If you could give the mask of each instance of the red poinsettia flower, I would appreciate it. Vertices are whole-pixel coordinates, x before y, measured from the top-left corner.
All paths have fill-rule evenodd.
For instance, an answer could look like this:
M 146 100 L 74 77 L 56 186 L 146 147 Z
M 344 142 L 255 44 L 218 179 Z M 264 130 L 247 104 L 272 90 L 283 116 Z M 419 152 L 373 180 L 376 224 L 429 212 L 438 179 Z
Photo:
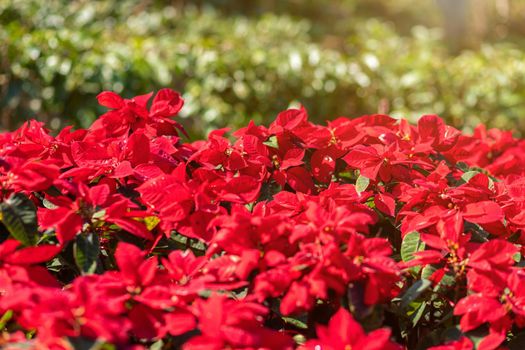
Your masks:
M 201 349 L 247 348 L 270 349 L 292 349 L 292 339 L 282 333 L 264 327 L 261 323 L 263 316 L 267 313 L 267 309 L 261 305 L 253 303 L 228 299 L 223 296 L 214 295 L 205 301 L 197 301 L 193 308 L 195 313 L 198 317 L 198 328 L 202 334 L 190 339 L 183 347 L 184 350 Z
M 178 93 L 170 89 L 162 89 L 155 95 L 149 111 L 147 105 L 153 93 L 148 94 L 135 97 L 131 99 L 124 99 L 114 92 L 106 91 L 99 94 L 97 98 L 101 105 L 111 109 L 110 111 L 100 117 L 90 128 L 87 138 L 93 140 L 104 138 L 125 136 L 130 130 L 133 131 L 139 128 L 143 128 L 149 133 L 156 135 L 177 134 L 177 129 L 185 133 L 181 125 L 168 118 L 177 114 L 183 105 L 183 100 Z
M 395 343 L 390 340 L 391 332 L 388 328 L 379 329 L 366 334 L 362 327 L 351 315 L 347 310 L 340 308 L 330 320 L 328 326 L 319 325 L 316 327 L 318 339 L 309 340 L 299 349 L 308 350 L 346 350 L 350 349 L 361 350 L 387 350 L 402 349 L 401 345 Z
M 81 182 L 76 185 L 68 185 L 69 190 L 78 197 L 74 200 L 64 195 L 60 196 L 46 196 L 47 200 L 55 207 L 51 208 L 39 208 L 38 212 L 39 222 L 40 226 L 44 228 L 54 228 L 59 241 L 62 245 L 74 238 L 83 228 L 83 224 L 92 225 L 96 221 L 113 223 L 134 235 L 144 239 L 152 240 L 153 236 L 143 223 L 133 219 L 134 215 L 140 215 L 136 212 L 133 212 L 129 209 L 134 207 L 128 199 L 117 193 L 113 193 L 108 184 L 102 184 L 89 188 Z

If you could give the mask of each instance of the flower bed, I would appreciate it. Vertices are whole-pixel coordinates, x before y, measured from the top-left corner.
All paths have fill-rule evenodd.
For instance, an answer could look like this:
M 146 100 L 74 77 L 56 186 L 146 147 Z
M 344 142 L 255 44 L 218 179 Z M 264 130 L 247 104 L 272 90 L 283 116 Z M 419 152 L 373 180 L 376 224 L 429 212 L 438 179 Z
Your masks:
M 38 122 L 30 121 L 14 132 L 0 135 L 0 179 L 2 186 L 0 238 L 0 344 L 6 348 L 75 349 L 95 347 L 106 349 L 226 349 L 405 349 L 494 349 L 502 345 L 522 349 L 525 308 L 523 249 L 525 221 L 525 142 L 504 131 L 478 127 L 472 136 L 463 135 L 436 116 L 424 115 L 415 126 L 382 114 L 353 119 L 339 118 L 322 126 L 308 122 L 306 109 L 284 110 L 268 127 L 251 124 L 230 134 L 226 129 L 212 131 L 207 139 L 188 143 L 181 126 L 173 119 L 184 104 L 179 94 L 166 88 L 158 92 L 126 100 L 111 92 L 100 93 L 97 101 L 109 110 L 88 129 L 65 128 L 54 137 Z

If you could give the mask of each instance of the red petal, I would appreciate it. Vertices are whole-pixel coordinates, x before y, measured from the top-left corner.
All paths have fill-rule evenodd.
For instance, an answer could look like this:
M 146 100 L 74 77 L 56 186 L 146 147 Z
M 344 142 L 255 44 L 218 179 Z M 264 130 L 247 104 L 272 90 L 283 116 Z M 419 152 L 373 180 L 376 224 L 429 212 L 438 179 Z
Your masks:
M 149 240 L 153 240 L 153 236 L 151 232 L 147 230 L 146 226 L 142 223 L 132 219 L 122 218 L 108 218 L 108 220 L 114 223 L 126 231 L 138 237 L 143 238 Z
M 297 192 L 309 193 L 313 190 L 314 184 L 312 178 L 310 174 L 307 170 L 302 167 L 294 167 L 286 170 L 286 179 L 290 186 Z
M 62 246 L 52 245 L 44 245 L 40 246 L 23 248 L 13 253 L 6 257 L 4 261 L 8 263 L 19 265 L 27 265 L 36 264 L 48 261 L 61 251 Z
M 166 327 L 168 331 L 171 335 L 177 336 L 192 330 L 196 328 L 196 322 L 195 318 L 191 313 L 187 312 L 171 312 L 165 316 Z
M 181 98 L 180 94 L 173 90 L 167 88 L 159 90 L 153 101 L 150 112 L 153 116 L 168 117 L 176 115 L 180 111 L 185 101 Z
M 390 216 L 395 216 L 395 206 L 396 204 L 394 199 L 392 195 L 388 194 L 384 193 L 386 194 L 379 194 L 374 197 L 374 203 L 377 209 L 386 214 Z
M 420 236 L 422 241 L 429 246 L 434 248 L 448 251 L 449 250 L 447 245 L 444 240 L 439 237 L 438 237 L 434 235 L 421 233 Z
M 502 220 L 504 217 L 504 213 L 500 206 L 496 203 L 491 201 L 482 201 L 484 202 L 473 203 L 467 204 L 463 209 L 463 217 L 467 220 L 474 223 L 480 224 L 489 223 Z
M 97 99 L 100 105 L 104 106 L 108 108 L 115 109 L 122 108 L 124 105 L 124 101 L 122 97 L 115 93 L 110 91 L 104 91 L 97 96 Z

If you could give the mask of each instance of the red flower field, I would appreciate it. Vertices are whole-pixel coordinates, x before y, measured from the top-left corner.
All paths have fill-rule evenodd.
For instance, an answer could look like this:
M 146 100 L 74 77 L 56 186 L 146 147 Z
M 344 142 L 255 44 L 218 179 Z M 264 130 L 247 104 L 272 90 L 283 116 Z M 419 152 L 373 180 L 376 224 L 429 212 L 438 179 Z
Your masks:
M 381 114 L 351 119 L 340 117 L 323 126 L 310 123 L 305 109 L 283 110 L 268 127 L 251 123 L 239 130 L 217 129 L 204 140 L 190 142 L 175 117 L 184 104 L 179 93 L 166 89 L 127 100 L 110 91 L 99 94 L 98 101 L 109 110 L 88 129 L 65 128 L 55 137 L 37 121 L 28 122 L 16 131 L 0 135 L 1 224 L 0 229 L 0 346 L 6 349 L 301 349 L 324 350 L 389 349 L 525 349 L 525 144 L 507 131 L 478 127 L 470 137 L 447 125 L 437 115 L 423 115 L 416 125 Z

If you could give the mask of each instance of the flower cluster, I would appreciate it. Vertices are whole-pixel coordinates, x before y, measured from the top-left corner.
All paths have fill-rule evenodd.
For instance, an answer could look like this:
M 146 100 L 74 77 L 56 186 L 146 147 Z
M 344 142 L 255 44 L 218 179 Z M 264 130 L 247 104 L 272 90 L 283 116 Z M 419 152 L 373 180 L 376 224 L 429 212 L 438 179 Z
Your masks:
M 165 88 L 157 93 L 124 99 L 112 92 L 102 92 L 97 100 L 108 109 L 89 129 L 66 128 L 54 137 L 40 122 L 30 121 L 16 131 L 0 135 L 0 346 L 6 348 L 70 349 L 95 347 L 106 349 L 334 349 L 495 349 L 502 346 L 519 346 L 525 337 L 525 262 L 525 141 L 513 138 L 511 133 L 479 126 L 471 136 L 463 135 L 434 115 L 424 115 L 416 125 L 384 115 L 370 115 L 354 119 L 338 118 L 324 126 L 310 123 L 304 108 L 282 111 L 268 127 L 251 124 L 233 132 L 224 128 L 210 133 L 207 140 L 189 142 L 182 126 L 173 119 L 184 105 L 179 93 Z

